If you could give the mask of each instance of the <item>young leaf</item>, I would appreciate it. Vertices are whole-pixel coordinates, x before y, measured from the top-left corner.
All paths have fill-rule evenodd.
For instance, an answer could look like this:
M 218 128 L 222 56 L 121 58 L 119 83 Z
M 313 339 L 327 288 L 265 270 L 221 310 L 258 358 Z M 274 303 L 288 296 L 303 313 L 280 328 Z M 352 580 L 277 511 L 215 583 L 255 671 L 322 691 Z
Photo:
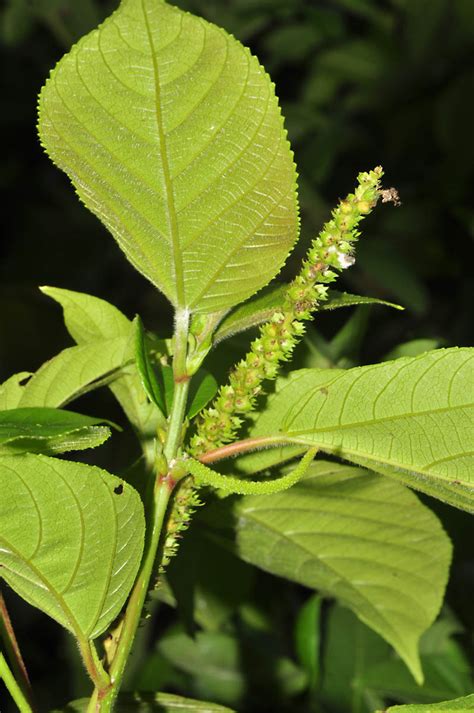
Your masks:
M 465 713 L 468 711 L 474 711 L 474 694 L 464 697 L 438 703 L 408 705 L 392 706 L 384 711 L 378 711 L 378 713 L 436 713 L 439 711 L 445 711 L 445 713 L 453 713 L 457 711 L 460 713 Z
M 391 362 L 345 370 L 301 370 L 278 382 L 276 394 L 269 397 L 266 409 L 258 417 L 249 435 L 253 437 L 280 435 L 295 443 L 313 446 L 395 478 L 419 490 L 467 511 L 474 511 L 473 431 L 470 419 L 473 391 L 466 386 L 471 382 L 474 350 L 454 348 L 427 353 L 415 358 L 406 358 Z
M 136 339 L 135 344 L 136 362 L 142 385 L 150 401 L 156 405 L 160 409 L 163 414 L 167 413 L 163 394 L 153 369 L 153 366 L 149 357 L 146 337 L 141 319 L 137 315 L 136 322 Z
M 110 435 L 110 428 L 104 425 L 104 419 L 98 419 L 67 411 L 50 408 L 19 408 L 0 412 L 0 455 L 11 453 L 31 452 L 48 454 L 61 453 L 72 450 L 80 450 L 101 445 Z
M 2 526 L 0 541 L 0 574 L 11 587 L 28 602 L 42 610 L 82 640 L 99 636 L 119 613 L 132 586 L 141 558 L 144 539 L 144 516 L 142 503 L 137 493 L 123 481 L 101 469 L 78 463 L 62 461 L 44 456 L 28 454 L 19 456 L 8 456 L 0 459 L 0 519 Z
M 233 335 L 257 326 L 269 320 L 277 309 L 281 309 L 288 285 L 280 285 L 270 287 L 233 310 L 219 325 L 214 336 L 214 343 L 217 343 Z M 361 296 L 330 290 L 327 301 L 322 302 L 318 309 L 320 311 L 326 311 L 363 304 L 376 304 L 388 306 L 397 309 L 404 309 L 399 305 L 375 298 Z
M 320 671 L 321 667 L 320 658 L 321 634 L 321 608 L 323 599 L 318 593 L 310 597 L 299 611 L 295 627 L 295 634 L 296 648 L 300 662 L 304 667 L 308 675 L 309 689 L 314 692 L 317 689 L 320 677 Z
M 188 399 L 187 416 L 190 420 L 201 411 L 216 394 L 218 387 L 218 383 L 212 374 L 203 369 L 201 369 L 192 380 Z
M 362 305 L 374 305 L 372 304 L 387 306 L 399 310 L 404 310 L 405 308 L 398 304 L 377 298 L 362 296 L 334 290 L 330 290 L 328 301 L 321 303 L 319 311 L 332 310 L 344 307 L 348 307 Z
M 85 37 L 59 62 L 41 93 L 39 103 L 39 130 L 41 141 L 53 161 L 69 175 L 82 201 L 107 226 L 132 264 L 169 298 L 176 308 L 208 313 L 232 306 L 249 297 L 276 276 L 296 239 L 298 230 L 295 169 L 272 83 L 256 59 L 237 41 L 218 27 L 158 0 L 124 0 L 116 12 L 96 30 Z
M 235 500 L 232 508 L 237 552 L 244 560 L 278 576 L 282 576 L 335 597 L 355 612 L 359 618 L 392 644 L 419 682 L 422 678 L 417 649 L 419 637 L 432 623 L 440 608 L 447 579 L 451 553 L 450 543 L 435 516 L 407 489 L 396 482 L 358 468 L 319 461 L 312 465 L 307 476 L 290 490 L 264 497 L 248 496 Z M 228 500 L 209 507 L 201 516 L 213 529 L 213 535 L 227 538 L 226 530 L 229 526 Z

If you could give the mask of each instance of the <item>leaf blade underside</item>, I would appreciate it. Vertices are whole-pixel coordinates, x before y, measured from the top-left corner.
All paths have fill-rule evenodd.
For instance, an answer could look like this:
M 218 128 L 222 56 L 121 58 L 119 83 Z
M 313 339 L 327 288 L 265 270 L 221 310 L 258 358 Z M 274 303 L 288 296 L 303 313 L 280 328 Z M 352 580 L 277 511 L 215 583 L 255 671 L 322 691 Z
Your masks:
M 295 169 L 272 83 L 252 54 L 222 29 L 158 0 L 125 0 L 111 17 L 81 41 L 58 64 L 39 96 L 39 129 L 41 141 L 54 163 L 69 175 L 81 200 L 109 229 L 132 264 L 168 297 L 175 307 L 208 313 L 239 303 L 269 282 L 279 271 L 298 235 L 298 218 Z
M 59 409 L 45 408 L 24 408 L 0 411 L 0 456 L 6 453 L 37 452 L 48 454 L 61 453 L 71 450 L 80 450 L 100 445 L 112 434 L 107 421 Z
M 10 586 L 28 602 L 44 611 L 79 638 L 95 638 L 103 632 L 118 614 L 131 588 L 140 562 L 144 539 L 144 516 L 142 502 L 135 490 L 118 478 L 99 468 L 37 455 L 20 455 L 0 458 L 0 477 L 2 497 L 0 504 L 2 531 L 0 538 L 0 574 Z
M 473 398 L 472 381 L 474 350 L 453 348 L 430 352 L 416 357 L 346 370 L 313 369 L 301 370 L 278 382 L 276 393 L 269 398 L 265 411 L 257 416 L 255 425 L 250 432 L 251 437 L 280 435 L 292 442 L 313 446 L 399 480 L 406 484 L 467 511 L 474 511 L 474 451 L 472 422 Z
M 266 496 L 245 496 L 228 505 L 225 501 L 209 508 L 202 517 L 217 538 L 235 538 L 231 545 L 242 559 L 265 570 L 333 596 L 354 611 L 361 620 L 376 631 L 396 649 L 419 682 L 422 678 L 417 649 L 420 636 L 433 622 L 440 609 L 448 576 L 451 553 L 450 542 L 434 514 L 409 490 L 396 482 L 360 468 L 317 460 L 311 467 L 308 474 L 290 490 Z

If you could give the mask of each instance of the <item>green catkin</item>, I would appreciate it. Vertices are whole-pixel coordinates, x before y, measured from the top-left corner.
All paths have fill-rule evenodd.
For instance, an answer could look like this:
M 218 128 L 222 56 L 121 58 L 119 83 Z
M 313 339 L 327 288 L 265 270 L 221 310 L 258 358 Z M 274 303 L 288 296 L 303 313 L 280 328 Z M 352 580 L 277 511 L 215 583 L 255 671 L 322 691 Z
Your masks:
M 199 461 L 192 458 L 186 460 L 185 463 L 189 471 L 194 477 L 197 485 L 208 485 L 221 490 L 228 494 L 239 494 L 244 495 L 259 494 L 274 494 L 290 488 L 304 476 L 312 462 L 317 451 L 316 447 L 308 450 L 295 468 L 289 473 L 273 480 L 254 481 L 221 474 L 209 468 Z
M 196 433 L 191 440 L 189 452 L 197 456 L 233 441 L 244 417 L 255 408 L 257 398 L 262 392 L 262 382 L 276 378 L 281 363 L 289 360 L 295 347 L 305 332 L 305 321 L 310 319 L 320 302 L 327 299 L 328 285 L 336 279 L 339 272 L 354 263 L 353 250 L 360 233 L 357 229 L 359 222 L 372 211 L 380 196 L 385 197 L 380 185 L 383 171 L 380 166 L 371 171 L 359 173 L 356 190 L 340 202 L 318 236 L 312 243 L 299 273 L 288 287 L 282 307 L 274 313 L 272 319 L 260 327 L 260 334 L 251 344 L 249 353 L 236 365 L 230 376 L 228 384 L 222 386 L 212 405 L 201 414 Z

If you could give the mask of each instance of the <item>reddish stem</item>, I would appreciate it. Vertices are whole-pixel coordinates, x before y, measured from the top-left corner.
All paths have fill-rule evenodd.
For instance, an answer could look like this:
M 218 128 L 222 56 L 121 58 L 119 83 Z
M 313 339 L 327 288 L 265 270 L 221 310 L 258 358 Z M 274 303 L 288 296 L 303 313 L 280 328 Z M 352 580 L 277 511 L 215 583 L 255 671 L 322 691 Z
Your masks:
M 261 449 L 273 446 L 282 445 L 289 445 L 288 440 L 280 436 L 271 436 L 267 437 L 258 437 L 245 439 L 228 444 L 212 450 L 198 456 L 198 460 L 205 464 L 212 463 L 227 458 L 240 455 L 247 452 Z
M 18 684 L 31 707 L 33 707 L 33 701 L 31 685 L 27 671 L 12 624 L 3 595 L 0 591 L 0 628 L 1 636 L 4 642 L 6 652 Z

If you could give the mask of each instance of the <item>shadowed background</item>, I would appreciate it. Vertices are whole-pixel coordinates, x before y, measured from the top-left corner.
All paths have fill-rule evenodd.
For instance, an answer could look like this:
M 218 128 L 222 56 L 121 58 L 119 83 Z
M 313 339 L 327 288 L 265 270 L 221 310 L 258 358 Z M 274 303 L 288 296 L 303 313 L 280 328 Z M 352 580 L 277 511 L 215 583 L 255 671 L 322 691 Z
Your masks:
M 357 172 L 383 164 L 386 186 L 398 187 L 402 207 L 380 206 L 364 224 L 356 264 L 340 281 L 337 288 L 392 300 L 406 307 L 404 312 L 364 307 L 354 314 L 346 329 L 345 365 L 376 362 L 400 344 L 423 339 L 425 348 L 472 344 L 473 181 L 474 3 L 470 0 L 234 0 L 183 0 L 175 3 L 222 26 L 252 48 L 275 81 L 298 168 L 302 217 L 302 238 L 285 268 L 284 278 L 292 275 L 309 239 L 317 233 L 337 199 L 353 189 Z M 14 372 L 33 369 L 70 343 L 56 305 L 38 292 L 38 285 L 47 284 L 86 292 L 108 299 L 131 317 L 139 311 L 148 328 L 169 335 L 172 314 L 168 304 L 128 263 L 100 223 L 80 205 L 64 174 L 55 169 L 43 153 L 36 138 L 36 97 L 50 69 L 77 38 L 97 25 L 118 3 L 104 0 L 8 0 L 1 8 L 3 158 L 0 173 L 5 228 L 0 246 L 0 382 Z M 72 643 L 65 644 L 55 625 L 12 598 L 27 649 L 30 636 L 37 641 L 28 652 L 33 673 L 55 703 L 79 693 L 82 677 L 71 663 Z M 463 641 L 472 643 L 473 615 L 468 593 L 474 582 L 474 566 L 468 544 L 473 529 L 469 516 L 431 502 L 455 541 L 456 553 L 448 599 L 464 626 Z M 318 317 L 315 335 L 322 350 L 352 316 L 348 310 Z M 119 468 L 132 443 L 118 436 L 117 446 L 93 453 L 91 459 L 110 469 Z M 85 411 L 122 418 L 109 396 L 83 402 Z M 44 649 L 50 649 L 58 667 L 66 662 L 68 674 L 59 680 L 44 667 Z

